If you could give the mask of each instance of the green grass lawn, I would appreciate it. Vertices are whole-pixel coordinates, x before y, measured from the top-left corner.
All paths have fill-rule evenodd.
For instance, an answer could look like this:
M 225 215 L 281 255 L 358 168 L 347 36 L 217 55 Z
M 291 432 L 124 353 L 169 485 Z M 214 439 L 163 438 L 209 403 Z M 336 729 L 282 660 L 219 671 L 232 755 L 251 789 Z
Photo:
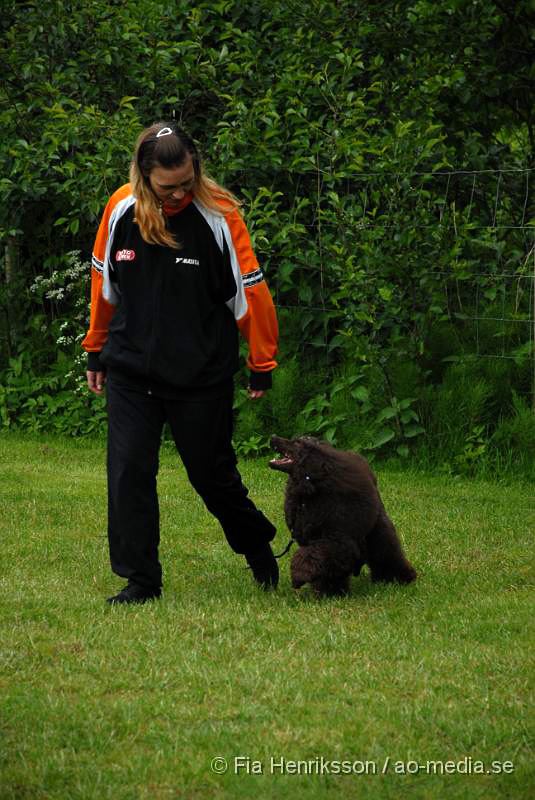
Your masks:
M 367 572 L 354 580 L 349 598 L 317 600 L 307 588 L 297 593 L 289 587 L 289 556 L 282 559 L 279 591 L 267 594 L 257 589 L 243 559 L 232 553 L 219 529 L 191 489 L 174 452 L 163 450 L 159 483 L 162 530 L 161 556 L 165 582 L 162 601 L 136 607 L 108 608 L 104 599 L 125 584 L 110 573 L 106 542 L 105 445 L 8 435 L 0 437 L 1 556 L 0 705 L 0 799 L 139 800 L 171 798 L 443 798 L 531 798 L 535 797 L 533 685 L 535 505 L 532 486 L 451 479 L 377 470 L 383 498 L 420 577 L 409 587 L 372 585 Z M 255 501 L 279 527 L 274 551 L 282 551 L 288 539 L 282 512 L 284 476 L 269 469 L 263 460 L 242 463 L 241 471 Z

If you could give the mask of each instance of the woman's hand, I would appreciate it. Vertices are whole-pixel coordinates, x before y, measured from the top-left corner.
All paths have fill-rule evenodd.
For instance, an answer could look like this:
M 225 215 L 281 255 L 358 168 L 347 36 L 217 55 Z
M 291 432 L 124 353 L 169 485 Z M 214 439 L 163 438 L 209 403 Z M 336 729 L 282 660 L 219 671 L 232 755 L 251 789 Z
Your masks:
M 257 390 L 249 389 L 249 397 L 252 399 L 256 399 L 260 398 L 265 394 L 265 390 Z
M 98 395 L 104 394 L 104 388 L 106 381 L 106 376 L 105 372 L 101 371 L 97 372 L 93 371 L 87 371 L 86 374 L 87 378 L 88 388 L 93 392 Z

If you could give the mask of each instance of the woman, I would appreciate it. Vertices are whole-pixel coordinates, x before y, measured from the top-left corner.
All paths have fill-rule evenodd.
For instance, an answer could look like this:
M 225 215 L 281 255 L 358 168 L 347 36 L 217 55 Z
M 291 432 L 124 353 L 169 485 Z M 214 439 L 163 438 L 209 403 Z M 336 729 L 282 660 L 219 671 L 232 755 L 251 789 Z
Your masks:
M 250 397 L 259 398 L 270 388 L 277 346 L 278 327 L 273 302 L 253 252 L 236 197 L 206 176 L 194 142 L 173 122 L 159 122 L 146 129 L 139 138 L 130 171 L 130 182 L 115 192 L 106 206 L 93 251 L 90 329 L 82 345 L 88 353 L 88 389 L 101 395 L 107 385 L 108 433 L 108 533 L 112 570 L 129 582 L 109 603 L 141 603 L 161 595 L 162 571 L 158 558 L 159 518 L 156 478 L 162 429 L 167 420 L 191 484 L 220 523 L 233 551 L 244 554 L 256 580 L 264 588 L 276 588 L 279 570 L 270 545 L 276 529 L 253 504 L 239 474 L 232 442 L 233 375 L 238 368 L 239 331 L 249 343 Z

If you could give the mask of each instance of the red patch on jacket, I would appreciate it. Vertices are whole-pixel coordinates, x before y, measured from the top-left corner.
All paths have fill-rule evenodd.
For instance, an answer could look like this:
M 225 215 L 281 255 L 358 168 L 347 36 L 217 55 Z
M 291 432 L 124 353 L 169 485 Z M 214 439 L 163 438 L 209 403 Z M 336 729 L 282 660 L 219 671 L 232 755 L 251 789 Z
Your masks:
M 118 261 L 133 261 L 135 258 L 135 251 L 126 249 L 116 251 L 115 260 Z

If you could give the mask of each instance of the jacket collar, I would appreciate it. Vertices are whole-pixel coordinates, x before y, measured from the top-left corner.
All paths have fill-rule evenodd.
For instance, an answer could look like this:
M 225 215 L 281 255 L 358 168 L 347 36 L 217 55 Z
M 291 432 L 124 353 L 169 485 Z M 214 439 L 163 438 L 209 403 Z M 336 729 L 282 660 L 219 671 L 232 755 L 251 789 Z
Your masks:
M 164 203 L 163 208 L 164 213 L 168 216 L 173 216 L 181 211 L 190 204 L 193 198 L 193 192 L 188 192 L 182 199 L 178 205 L 169 206 L 167 203 Z

